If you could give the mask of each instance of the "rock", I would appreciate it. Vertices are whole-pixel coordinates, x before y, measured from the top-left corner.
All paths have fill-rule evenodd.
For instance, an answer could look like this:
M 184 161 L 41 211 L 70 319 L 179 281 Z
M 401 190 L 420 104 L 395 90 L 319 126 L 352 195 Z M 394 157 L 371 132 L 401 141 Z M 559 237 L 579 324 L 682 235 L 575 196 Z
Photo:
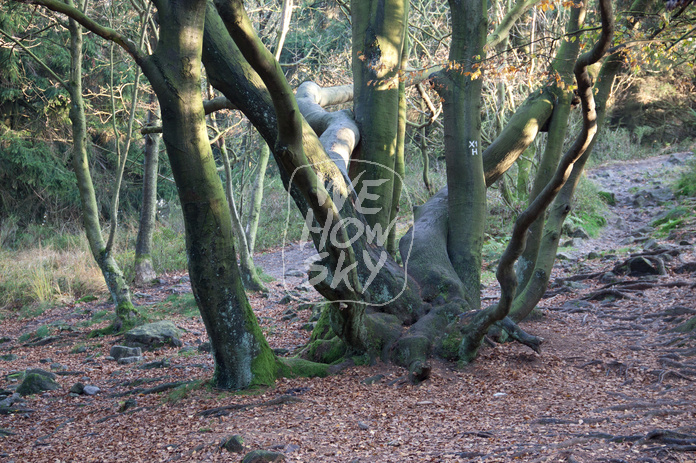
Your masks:
M 588 252 L 587 259 L 593 260 L 596 259 L 599 259 L 601 256 L 598 252 L 594 251 Z
M 659 247 L 659 243 L 657 240 L 653 239 L 649 239 L 643 244 L 644 250 L 648 251 L 653 250 Z
M 654 275 L 663 275 L 666 273 L 662 261 L 658 259 L 648 259 L 642 256 L 633 258 L 628 261 L 628 275 L 631 276 Z
M 370 427 L 369 424 L 366 423 L 361 421 L 358 421 L 358 427 L 362 430 L 369 430 Z
M 212 347 L 210 342 L 208 341 L 201 343 L 198 347 L 198 351 L 201 352 L 211 353 L 212 351 Z
M 87 352 L 87 347 L 85 346 L 79 346 L 74 349 L 73 349 L 72 353 L 77 354 L 83 353 Z
M 315 326 L 314 323 L 306 323 L 301 326 L 302 331 L 303 330 L 309 331 L 312 332 Z
M 242 436 L 238 435 L 234 435 L 223 439 L 220 445 L 222 449 L 223 448 L 232 453 L 240 453 L 244 451 L 244 442 Z
M 562 252 L 558 252 L 560 253 L 557 253 L 557 259 L 560 260 L 573 260 L 573 258 L 570 254 Z
M 0 344 L 6 343 L 12 341 L 12 338 L 5 336 L 0 336 Z
M 34 394 L 44 391 L 60 389 L 60 385 L 54 380 L 55 374 L 39 369 L 27 370 L 24 379 L 17 389 L 17 393 L 23 396 Z
M 132 356 L 130 357 L 123 357 L 117 360 L 117 363 L 121 365 L 131 364 L 139 362 L 143 360 L 143 356 Z
M 1 401 L 0 402 L 0 408 L 7 408 L 11 407 L 14 403 L 18 402 L 21 400 L 21 396 L 17 393 L 15 392 Z
M 13 361 L 17 359 L 18 357 L 17 355 L 13 354 L 2 354 L 4 355 L 0 355 L 0 360 L 7 361 Z
M 289 353 L 289 349 L 283 348 L 274 348 L 273 351 L 276 355 L 281 356 L 287 355 Z
M 361 381 L 361 384 L 368 385 L 372 385 L 381 381 L 384 377 L 384 375 L 380 374 L 373 376 L 365 379 Z
M 79 383 L 75 383 L 69 390 L 69 394 L 70 393 L 81 395 L 84 393 L 84 387 L 85 387 L 82 383 L 78 382 Z
M 142 357 L 142 351 L 140 347 L 117 346 L 113 346 L 110 351 L 110 355 L 113 359 L 117 361 L 122 358 L 131 357 Z
M 133 408 L 137 406 L 137 402 L 135 398 L 131 397 L 126 400 L 119 405 L 119 407 L 118 411 L 122 413 L 131 408 Z
M 166 345 L 177 347 L 181 347 L 183 342 L 179 339 L 180 334 L 174 323 L 170 321 L 165 320 L 157 322 L 146 324 L 132 329 L 125 334 L 125 345 L 133 347 L 154 348 L 162 347 Z
M 40 359 L 39 362 L 41 363 L 48 364 L 46 363 L 51 363 L 54 361 L 50 358 L 42 358 L 44 359 Z
M 288 277 L 297 277 L 301 278 L 305 277 L 305 273 L 302 272 L 302 271 L 295 269 L 291 269 L 287 271 L 286 270 L 285 276 Z
M 83 391 L 85 395 L 89 395 L 91 396 L 96 394 L 100 392 L 100 388 L 95 386 L 90 385 L 86 385 L 85 387 L 84 385 Z
M 609 284 L 618 281 L 618 278 L 616 274 L 612 272 L 607 272 L 600 276 L 599 282 L 605 284 Z
M 197 353 L 198 351 L 197 347 L 191 346 L 186 346 L 182 348 L 178 351 L 179 356 L 180 355 L 192 355 Z
M 50 366 L 51 370 L 61 370 L 65 369 L 65 367 L 59 363 L 52 363 Z
M 282 453 L 273 452 L 265 450 L 255 450 L 245 455 L 241 463 L 261 463 L 276 462 L 285 461 L 285 457 Z
M 569 236 L 573 238 L 588 239 L 590 238 L 589 234 L 581 227 L 577 228 L 571 232 Z

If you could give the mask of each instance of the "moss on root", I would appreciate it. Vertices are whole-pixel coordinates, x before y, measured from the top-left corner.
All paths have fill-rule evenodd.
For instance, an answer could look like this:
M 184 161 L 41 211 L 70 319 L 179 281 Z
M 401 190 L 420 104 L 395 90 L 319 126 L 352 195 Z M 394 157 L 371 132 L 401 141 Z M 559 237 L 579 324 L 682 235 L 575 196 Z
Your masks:
M 330 365 L 321 363 L 314 362 L 296 357 L 291 358 L 278 358 L 279 376 L 291 378 L 298 377 L 325 377 L 329 375 L 329 369 Z

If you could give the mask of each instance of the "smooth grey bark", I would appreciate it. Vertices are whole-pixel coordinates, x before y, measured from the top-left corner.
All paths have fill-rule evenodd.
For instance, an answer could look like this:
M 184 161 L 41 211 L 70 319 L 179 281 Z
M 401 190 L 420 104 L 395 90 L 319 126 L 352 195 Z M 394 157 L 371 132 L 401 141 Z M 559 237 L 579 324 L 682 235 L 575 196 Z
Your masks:
M 144 285 L 154 280 L 157 276 L 152 262 L 153 236 L 155 227 L 157 208 L 157 186 L 159 166 L 159 147 L 161 136 L 157 134 L 146 134 L 144 148 L 142 201 L 138 232 L 136 240 L 135 255 L 135 285 Z M 158 104 L 154 93 L 150 98 L 150 107 L 147 118 L 147 126 L 155 126 L 159 118 L 159 107 L 153 110 L 152 106 Z

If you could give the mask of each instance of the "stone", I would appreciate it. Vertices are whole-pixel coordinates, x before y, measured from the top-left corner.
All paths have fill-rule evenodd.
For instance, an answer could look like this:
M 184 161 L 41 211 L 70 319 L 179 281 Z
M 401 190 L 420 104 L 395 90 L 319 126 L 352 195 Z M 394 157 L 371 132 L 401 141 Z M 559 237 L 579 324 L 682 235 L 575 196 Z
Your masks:
M 77 346 L 71 353 L 78 354 L 87 352 L 87 347 L 85 346 Z
M 45 391 L 60 389 L 60 385 L 54 380 L 55 376 L 53 373 L 38 369 L 33 369 L 31 370 L 27 370 L 26 374 L 22 382 L 17 389 L 17 393 L 23 396 L 30 395 Z
M 2 354 L 4 355 L 0 355 L 0 360 L 7 361 L 13 361 L 17 359 L 18 357 L 17 355 L 13 354 Z
M 11 338 L 7 336 L 0 336 L 0 344 L 6 343 L 12 341 L 12 338 Z
M 381 374 L 377 374 L 377 375 L 369 377 L 361 381 L 361 384 L 368 385 L 372 385 L 381 381 L 384 377 L 385 376 Z
M 601 258 L 601 256 L 598 252 L 594 251 L 588 252 L 587 259 L 592 260 Z
M 69 394 L 70 393 L 81 395 L 84 393 L 84 387 L 85 387 L 82 383 L 78 382 L 79 383 L 75 383 L 69 390 Z
M 557 258 L 559 261 L 562 260 L 573 260 L 573 258 L 570 254 L 562 252 L 558 252 L 560 253 L 557 253 Z
M 283 348 L 274 348 L 273 351 L 275 355 L 282 356 L 289 354 L 289 349 Z
M 229 437 L 224 439 L 223 440 L 220 446 L 228 451 L 232 453 L 240 453 L 244 451 L 244 442 L 242 436 L 238 435 L 233 435 Z
M 619 280 L 616 274 L 612 272 L 605 272 L 607 273 L 602 274 L 599 279 L 600 283 L 607 284 L 613 283 Z
M 136 363 L 142 361 L 143 357 L 141 356 L 133 356 L 129 357 L 123 357 L 117 360 L 117 363 L 121 365 L 131 364 Z
M 180 339 L 180 333 L 173 322 L 166 320 L 143 325 L 133 328 L 125 334 L 125 345 L 133 347 L 154 348 L 162 347 L 167 345 L 175 347 L 180 347 L 183 345 Z
M 571 232 L 569 236 L 573 238 L 588 239 L 590 238 L 589 234 L 581 227 L 577 228 Z
M 100 392 L 100 388 L 95 386 L 90 385 L 86 385 L 85 387 L 84 385 L 83 391 L 85 395 L 94 395 Z
M 242 463 L 261 463 L 278 462 L 285 461 L 285 456 L 280 453 L 264 450 L 254 450 L 246 455 L 242 460 Z
M 631 276 L 654 275 L 661 275 L 665 274 L 664 264 L 660 267 L 661 260 L 653 259 L 660 262 L 658 263 L 641 256 L 633 258 L 628 261 L 628 275 Z
M 140 347 L 117 346 L 113 346 L 110 351 L 110 355 L 113 359 L 117 361 L 122 358 L 131 357 L 142 357 L 142 351 Z

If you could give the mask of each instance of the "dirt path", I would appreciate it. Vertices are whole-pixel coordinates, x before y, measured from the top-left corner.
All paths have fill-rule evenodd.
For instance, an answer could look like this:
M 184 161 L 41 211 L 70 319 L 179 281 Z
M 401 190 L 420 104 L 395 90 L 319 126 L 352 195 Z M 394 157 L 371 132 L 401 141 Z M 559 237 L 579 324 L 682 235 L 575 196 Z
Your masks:
M 696 341 L 693 335 L 670 331 L 696 312 L 696 267 L 677 273 L 687 263 L 695 263 L 693 229 L 682 234 L 677 241 L 662 240 L 667 275 L 649 277 L 620 275 L 610 284 L 601 277 L 629 255 L 620 248 L 643 249 L 650 220 L 662 211 L 656 200 L 634 208 L 635 193 L 663 188 L 661 169 L 669 156 L 593 170 L 589 175 L 617 197 L 607 229 L 598 239 L 583 240 L 569 251 L 575 259 L 562 262 L 554 271 L 552 288 L 540 305 L 539 317 L 525 324 L 525 329 L 546 339 L 540 356 L 517 344 L 485 346 L 478 361 L 463 368 L 435 361 L 431 378 L 416 387 L 406 382 L 403 369 L 380 363 L 350 368 L 335 377 L 307 379 L 279 379 L 275 388 L 249 395 L 222 393 L 204 387 L 172 394 L 147 392 L 145 388 L 174 382 L 209 379 L 214 371 L 210 355 L 195 349 L 206 337 L 199 317 L 172 316 L 183 332 L 184 347 L 145 352 L 143 363 L 122 366 L 106 358 L 112 345 L 122 342 L 119 337 L 87 338 L 90 328 L 79 325 L 107 305 L 77 304 L 54 308 L 33 321 L 3 319 L 0 350 L 0 392 L 0 401 L 18 385 L 6 376 L 12 372 L 36 367 L 56 371 L 61 389 L 30 396 L 12 405 L 26 409 L 0 415 L 0 427 L 11 434 L 0 438 L 0 462 L 99 462 L 136 461 L 239 462 L 242 456 L 218 448 L 220 440 L 234 434 L 244 437 L 245 451 L 264 449 L 282 453 L 288 461 L 317 462 L 656 462 L 694 462 L 696 453 Z M 311 301 L 316 296 L 304 287 L 301 266 L 314 250 L 292 247 L 285 258 L 286 268 L 282 271 L 282 255 L 272 253 L 256 259 L 266 272 L 287 282 L 271 282 L 269 297 L 251 296 L 251 302 L 272 348 L 284 356 L 308 341 L 311 309 L 297 300 Z M 188 291 L 183 275 L 167 275 L 160 286 L 144 292 L 140 299 L 149 303 Z M 29 346 L 18 337 L 40 325 L 59 321 L 65 324 L 50 344 Z M 97 395 L 70 395 L 67 390 L 78 381 L 101 388 Z M 587 260 L 589 250 L 617 250 L 615 257 Z M 224 406 L 238 406 L 227 415 L 201 415 L 201 411 Z M 160 368 L 141 369 L 145 363 L 166 360 Z M 295 300 L 287 301 L 288 289 L 295 293 Z M 123 412 L 127 398 L 135 403 Z

